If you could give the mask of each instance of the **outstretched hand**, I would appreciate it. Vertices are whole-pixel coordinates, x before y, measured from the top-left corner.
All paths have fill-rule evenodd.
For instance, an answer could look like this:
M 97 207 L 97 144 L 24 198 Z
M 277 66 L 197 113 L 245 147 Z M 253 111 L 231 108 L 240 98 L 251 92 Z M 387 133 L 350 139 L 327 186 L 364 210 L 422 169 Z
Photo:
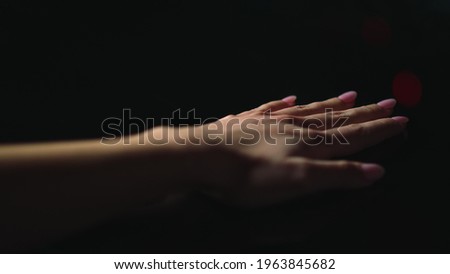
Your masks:
M 111 144 L 104 143 L 99 139 L 4 146 L 0 147 L 0 171 L 2 185 L 0 213 L 4 220 L 0 230 L 1 249 L 10 250 L 34 247 L 60 239 L 75 232 L 129 212 L 153 202 L 194 191 L 200 191 L 226 203 L 248 206 L 268 205 L 320 191 L 335 189 L 357 188 L 370 185 L 383 176 L 385 170 L 377 164 L 337 160 L 374 145 L 403 131 L 408 121 L 407 117 L 390 117 L 396 102 L 392 99 L 361 107 L 355 107 L 356 92 L 348 92 L 338 97 L 301 106 L 296 105 L 296 98 L 291 96 L 282 100 L 270 102 L 254 109 L 235 115 L 230 115 L 210 124 L 180 128 L 158 127 L 145 131 L 149 138 L 145 142 L 143 134 L 135 134 L 125 140 Z M 163 137 L 164 143 L 152 143 L 157 136 Z
M 406 117 L 390 117 L 396 102 L 393 98 L 374 104 L 354 108 L 357 92 L 347 92 L 338 97 L 305 105 L 296 105 L 296 96 L 290 96 L 284 99 L 267 103 L 256 108 L 236 115 L 230 115 L 221 119 L 215 123 L 204 125 L 201 130 L 205 145 L 211 145 L 217 153 L 212 153 L 210 170 L 215 172 L 204 181 L 203 188 L 207 193 L 225 202 L 251 206 L 269 204 L 323 190 L 357 188 L 370 185 L 382 177 L 386 171 L 378 164 L 339 160 L 334 159 L 353 154 L 379 143 L 403 131 L 408 121 Z

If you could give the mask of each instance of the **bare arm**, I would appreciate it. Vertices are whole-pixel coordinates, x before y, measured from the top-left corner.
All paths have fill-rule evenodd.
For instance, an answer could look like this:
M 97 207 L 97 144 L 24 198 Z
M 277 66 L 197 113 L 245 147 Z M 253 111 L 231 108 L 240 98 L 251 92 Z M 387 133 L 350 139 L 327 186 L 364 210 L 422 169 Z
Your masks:
M 355 153 L 378 143 L 403 131 L 408 121 L 406 117 L 390 117 L 396 100 L 386 100 L 376 104 L 354 108 L 356 93 L 351 92 L 320 102 L 297 106 L 293 97 L 271 102 L 240 114 L 227 116 L 214 123 L 195 128 L 169 129 L 168 144 L 156 145 L 144 137 L 144 142 L 140 142 L 142 135 L 131 136 L 131 144 L 104 145 L 98 140 L 7 146 L 0 147 L 0 212 L 1 216 L 0 241 L 2 248 L 10 250 L 33 247 L 53 241 L 113 217 L 125 214 L 152 201 L 159 200 L 172 194 L 201 191 L 225 202 L 248 206 L 266 205 L 329 189 L 357 188 L 370 185 L 383 176 L 385 170 L 377 164 L 356 162 L 334 159 Z M 329 114 L 347 118 L 338 123 L 329 122 Z M 347 144 L 336 140 L 330 143 L 324 140 L 333 140 L 334 136 L 344 138 Z M 163 134 L 162 127 L 145 133 Z M 180 138 L 189 139 L 186 145 L 179 142 Z M 267 122 L 275 126 L 267 128 Z M 325 109 L 334 109 L 331 113 Z
M 185 176 L 186 172 L 193 175 L 192 171 L 183 169 L 190 169 L 191 162 L 186 162 L 187 154 L 194 158 L 195 151 L 184 147 L 169 145 L 162 146 L 138 145 L 134 136 L 131 144 L 105 145 L 96 140 L 5 146 L 0 147 L 0 172 L 1 176 L 0 213 L 2 217 L 0 229 L 0 243 L 4 249 L 16 249 L 31 247 L 56 240 L 71 233 L 125 213 L 135 208 L 184 190 L 183 185 L 196 178 Z

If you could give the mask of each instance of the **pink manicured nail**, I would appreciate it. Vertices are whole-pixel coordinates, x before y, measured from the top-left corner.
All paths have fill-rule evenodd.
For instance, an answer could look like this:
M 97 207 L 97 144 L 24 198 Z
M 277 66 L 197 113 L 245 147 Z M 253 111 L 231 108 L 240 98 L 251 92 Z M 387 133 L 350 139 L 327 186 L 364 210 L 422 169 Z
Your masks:
M 408 118 L 404 116 L 397 116 L 390 118 L 400 123 L 405 124 L 409 121 L 409 118 Z
M 376 104 L 379 106 L 385 109 L 390 109 L 394 108 L 395 104 L 396 106 L 397 101 L 394 99 L 385 99 L 387 100 L 383 100 Z
M 375 181 L 383 177 L 385 173 L 385 172 L 384 168 L 377 164 L 362 164 L 361 167 L 362 171 L 363 171 L 366 178 L 370 181 Z
M 297 96 L 293 95 L 289 96 L 281 100 L 288 104 L 292 106 L 296 103 Z
M 343 95 L 338 96 L 339 99 L 346 103 L 350 103 L 354 101 L 356 101 L 355 100 L 357 96 L 357 92 L 353 91 L 349 91 L 342 94 Z

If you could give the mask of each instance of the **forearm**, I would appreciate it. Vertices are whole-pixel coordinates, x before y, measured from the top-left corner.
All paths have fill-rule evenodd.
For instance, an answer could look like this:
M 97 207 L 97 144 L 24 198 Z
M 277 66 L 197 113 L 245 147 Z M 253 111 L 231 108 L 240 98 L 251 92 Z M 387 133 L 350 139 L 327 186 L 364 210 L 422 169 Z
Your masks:
M 172 142 L 159 146 L 148 144 L 139 144 L 137 136 L 133 136 L 129 145 L 121 143 L 114 145 L 101 144 L 99 140 L 24 145 L 0 147 L 1 205 L 2 225 L 0 229 L 0 241 L 3 245 L 12 244 L 14 248 L 27 247 L 57 239 L 70 233 L 90 226 L 113 217 L 126 213 L 133 209 L 163 198 L 174 193 L 190 191 L 194 182 L 201 179 L 191 166 L 195 163 L 196 151 L 190 147 L 173 145 Z

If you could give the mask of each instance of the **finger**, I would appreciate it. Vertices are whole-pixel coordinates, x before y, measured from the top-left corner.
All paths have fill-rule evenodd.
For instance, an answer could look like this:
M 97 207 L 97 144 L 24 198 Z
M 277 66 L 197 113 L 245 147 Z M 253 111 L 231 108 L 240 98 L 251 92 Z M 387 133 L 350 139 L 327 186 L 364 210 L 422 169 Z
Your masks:
M 299 106 L 293 106 L 289 108 L 284 109 L 276 113 L 285 114 L 299 116 L 304 116 L 316 114 L 323 113 L 328 109 L 337 110 L 344 110 L 350 108 L 354 106 L 357 95 L 356 91 L 349 91 L 337 97 L 333 98 L 320 102 L 315 102 L 310 104 Z
M 251 174 L 250 178 L 252 183 L 236 192 L 234 190 L 231 198 L 232 203 L 249 206 L 273 204 L 281 201 L 285 201 L 317 191 L 324 190 L 346 188 L 355 188 L 367 186 L 371 184 L 382 177 L 384 173 L 384 169 L 378 165 L 346 161 L 332 161 L 316 160 L 299 157 L 290 157 L 284 160 L 274 163 L 265 164 L 257 167 Z
M 327 158 L 347 156 L 379 143 L 402 132 L 405 128 L 408 121 L 408 118 L 401 116 L 397 117 L 385 118 L 358 124 L 353 124 L 324 131 L 323 139 L 319 139 L 321 144 L 308 150 L 311 155 L 320 157 L 321 158 Z
M 266 103 L 256 108 L 256 110 L 264 112 L 269 111 L 273 112 L 279 110 L 290 107 L 294 105 L 295 105 L 297 97 L 293 95 L 291 96 L 289 96 L 281 100 L 273 101 Z
M 385 172 L 383 168 L 376 164 L 371 164 L 349 161 L 332 161 L 316 160 L 294 157 L 287 160 L 287 164 L 290 165 L 291 184 L 297 184 L 303 192 L 307 193 L 326 190 L 357 188 L 364 187 L 372 184 L 383 176 Z
M 307 127 L 311 125 L 311 123 L 319 123 L 317 126 L 318 129 L 329 129 L 343 126 L 356 123 L 361 123 L 378 119 L 385 118 L 391 115 L 396 104 L 396 99 L 388 99 L 382 101 L 377 104 L 373 104 L 341 111 L 331 112 L 332 111 L 325 113 L 312 115 L 305 117 L 304 121 L 302 126 Z

